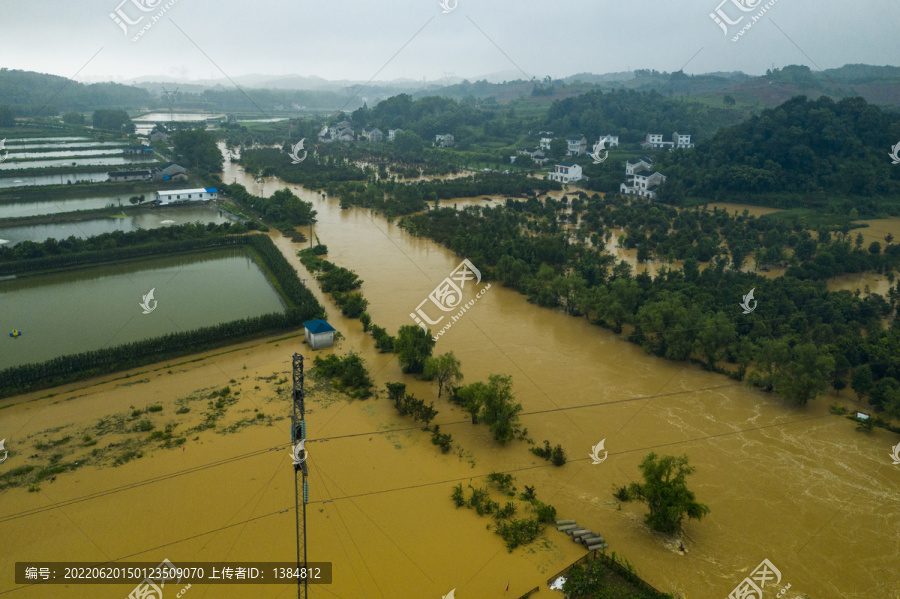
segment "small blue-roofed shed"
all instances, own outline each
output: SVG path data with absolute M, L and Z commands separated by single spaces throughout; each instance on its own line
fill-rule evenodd
M 305 332 L 305 338 L 310 347 L 315 350 L 332 346 L 334 341 L 334 335 L 335 329 L 328 323 L 325 320 L 319 319 L 304 322 Z

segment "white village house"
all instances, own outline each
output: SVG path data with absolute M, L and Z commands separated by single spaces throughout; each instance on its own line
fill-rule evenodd
M 549 135 L 545 135 L 540 137 L 539 147 L 543 150 L 549 150 L 551 142 L 553 138 Z
M 657 198 L 657 189 L 667 178 L 660 173 L 652 171 L 653 162 L 650 158 L 643 157 L 626 161 L 626 182 L 620 185 L 620 193 L 635 195 L 653 200 Z
M 672 149 L 675 148 L 683 149 L 692 147 L 691 139 L 691 135 L 686 135 L 675 132 L 672 137 L 672 141 L 664 141 L 662 134 L 655 134 L 647 133 L 644 141 L 640 144 L 643 149 L 655 148 L 653 149 L 666 148 Z
M 205 201 L 213 200 L 217 199 L 217 189 L 213 188 L 200 188 L 196 189 L 189 189 L 177 190 L 159 191 L 155 194 L 160 205 L 165 205 L 182 202 Z
M 601 135 L 596 143 L 605 142 L 605 148 L 619 147 L 619 137 L 607 134 L 608 135 Z
M 567 151 L 567 156 L 576 155 L 584 155 L 587 151 L 587 139 L 582 135 L 574 137 L 570 137 L 566 139 L 568 148 Z
M 582 180 L 582 167 L 576 164 L 563 162 L 559 164 L 555 165 L 555 170 L 548 173 L 548 178 L 553 181 L 557 181 L 561 183 L 573 183 Z
M 334 342 L 334 335 L 335 329 L 323 319 L 316 319 L 302 323 L 305 329 L 305 339 L 312 349 L 315 350 L 332 346 Z
M 451 134 L 439 134 L 435 136 L 435 140 L 434 145 L 438 147 L 444 148 L 453 146 L 455 142 L 455 137 Z

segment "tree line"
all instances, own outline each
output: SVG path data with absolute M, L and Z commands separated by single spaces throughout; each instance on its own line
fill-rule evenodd
M 669 177 L 660 196 L 670 203 L 683 203 L 688 195 L 714 199 L 738 195 L 753 196 L 755 202 L 770 205 L 772 192 L 787 192 L 795 194 L 790 204 L 797 206 L 808 205 L 812 199 L 827 194 L 864 197 L 892 197 L 900 193 L 900 175 L 887 156 L 890 149 L 900 138 L 900 115 L 869 104 L 862 97 L 846 98 L 836 102 L 825 96 L 812 100 L 798 96 L 741 123 L 719 131 L 708 140 L 700 141 L 692 150 L 667 153 L 657 166 Z
M 49 239 L 42 242 L 24 241 L 13 247 L 0 246 L 0 276 L 59 269 L 88 264 L 95 264 L 117 260 L 185 252 L 203 248 L 243 244 L 241 238 L 233 236 L 247 232 L 247 227 L 237 223 L 208 224 L 190 223 L 155 229 L 144 229 L 130 232 L 116 231 L 86 238 L 72 236 L 63 240 Z
M 616 263 L 601 247 L 571 239 L 567 232 L 554 230 L 540 211 L 527 215 L 529 202 L 512 207 L 440 209 L 405 217 L 400 224 L 416 235 L 427 236 L 475 262 L 485 275 L 525 294 L 530 301 L 549 308 L 558 308 L 618 332 L 629 326 L 628 340 L 641 345 L 650 353 L 675 360 L 694 360 L 710 368 L 782 395 L 800 405 L 825 392 L 829 385 L 838 391 L 846 387 L 854 371 L 868 363 L 875 381 L 885 378 L 900 381 L 900 353 L 884 349 L 900 346 L 900 323 L 896 310 L 899 293 L 891 293 L 890 302 L 876 293 L 863 298 L 848 292 L 829 292 L 824 283 L 787 276 L 771 279 L 729 268 L 728 256 L 715 256 L 701 272 L 696 258 L 688 258 L 680 271 L 663 266 L 655 278 L 645 272 L 635 276 L 627 262 Z M 890 416 L 900 417 L 900 394 L 888 389 L 875 407 Z M 745 315 L 739 304 L 752 288 L 760 308 Z M 886 328 L 881 319 L 890 319 Z
M 275 192 L 268 198 L 254 195 L 248 192 L 243 185 L 235 183 L 220 185 L 226 194 L 241 206 L 255 212 L 272 225 L 283 232 L 293 231 L 298 226 L 309 225 L 316 222 L 317 211 L 312 208 L 312 203 L 303 201 L 286 187 Z
M 298 328 L 306 321 L 324 317 L 324 309 L 297 277 L 296 272 L 268 237 L 263 235 L 224 237 L 212 237 L 201 241 L 191 249 L 197 249 L 204 241 L 209 248 L 224 245 L 246 245 L 261 258 L 261 266 L 274 277 L 275 286 L 282 294 L 288 306 L 287 311 L 237 320 L 191 331 L 174 333 L 118 346 L 58 357 L 42 363 L 11 367 L 0 371 L 0 397 L 46 388 L 193 353 L 255 337 Z

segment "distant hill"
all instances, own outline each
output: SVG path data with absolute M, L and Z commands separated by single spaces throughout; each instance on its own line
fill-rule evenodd
M 325 79 L 315 76 L 286 75 L 280 76 L 254 74 L 235 77 L 235 81 L 245 92 L 238 91 L 228 79 L 212 79 L 201 81 L 174 81 L 168 78 L 141 77 L 128 85 L 113 83 L 83 84 L 58 76 L 19 70 L 0 69 L 0 105 L 11 105 L 21 117 L 45 107 L 43 112 L 88 111 L 98 108 L 113 108 L 131 110 L 169 108 L 162 96 L 165 90 L 179 92 L 173 107 L 194 110 L 270 111 L 291 110 L 294 104 L 316 110 L 354 110 L 366 103 L 371 107 L 384 100 L 405 93 L 416 99 L 434 95 L 455 100 L 492 100 L 498 103 L 523 102 L 540 107 L 596 90 L 658 91 L 663 96 L 692 99 L 713 107 L 726 107 L 747 117 L 765 108 L 772 108 L 800 94 L 814 99 L 824 95 L 836 100 L 859 95 L 869 103 L 900 110 L 900 67 L 851 64 L 817 73 L 804 66 L 791 65 L 769 71 L 760 77 L 738 72 L 718 72 L 692 75 L 681 72 L 670 73 L 648 69 L 604 74 L 580 73 L 560 79 L 528 79 L 515 72 L 492 73 L 476 80 L 462 79 L 450 73 L 433 82 L 404 79 L 370 82 Z
M 826 97 L 812 100 L 799 96 L 736 125 L 719 131 L 690 150 L 668 153 L 657 166 L 669 177 L 665 197 L 674 204 L 687 195 L 721 200 L 739 194 L 759 197 L 761 203 L 781 192 L 814 196 L 833 194 L 849 196 L 900 196 L 900 167 L 892 164 L 888 155 L 892 146 L 900 141 L 900 114 L 886 111 L 859 98 L 847 98 L 836 102 Z
M 132 109 L 148 106 L 152 99 L 151 94 L 145 90 L 115 83 L 98 83 L 86 85 L 60 76 L 2 68 L 0 72 L 0 105 L 10 106 L 17 116 L 42 116 L 51 116 L 67 111 L 90 111 L 101 108 Z

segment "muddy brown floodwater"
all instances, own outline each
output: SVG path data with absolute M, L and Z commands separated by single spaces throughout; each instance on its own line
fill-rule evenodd
M 848 397 L 822 396 L 803 409 L 700 368 L 653 358 L 611 333 L 575 318 L 529 304 L 522 295 L 495 285 L 437 342 L 436 354 L 452 350 L 461 361 L 467 383 L 495 373 L 512 374 L 516 398 L 523 404 L 522 422 L 534 440 L 563 444 L 570 461 L 559 469 L 529 453 L 523 441 L 497 446 L 483 425 L 473 426 L 462 411 L 437 398 L 434 385 L 403 376 L 393 354 L 379 354 L 358 321 L 345 319 L 313 284 L 332 324 L 344 335 L 335 352 L 359 351 L 380 389 L 388 381 L 402 381 L 441 411 L 436 421 L 461 449 L 442 455 L 423 431 L 395 413 L 386 397 L 351 402 L 319 391 L 309 394 L 310 503 L 307 507 L 310 560 L 334 562 L 334 584 L 309 588 L 312 598 L 438 598 L 455 588 L 459 599 L 517 597 L 538 585 L 548 597 L 545 580 L 585 553 L 552 526 L 533 544 L 508 552 L 485 518 L 454 506 L 449 497 L 456 482 L 480 486 L 491 471 L 511 471 L 519 489 L 533 484 L 539 498 L 556 506 L 559 518 L 574 519 L 605 536 L 612 550 L 628 558 L 642 577 L 661 590 L 696 598 L 724 597 L 765 558 L 773 562 L 791 588 L 786 597 L 896 598 L 900 547 L 900 470 L 888 456 L 897 436 L 879 429 L 859 434 L 849 420 L 828 414 L 829 403 L 856 404 Z M 299 336 L 253 342 L 122 374 L 1 402 L 0 423 L 11 455 L 2 470 L 29 463 L 36 441 L 73 437 L 62 450 L 80 456 L 79 439 L 101 419 L 159 403 L 164 409 L 151 418 L 178 424 L 177 432 L 203 421 L 210 391 L 226 386 L 240 392 L 215 429 L 190 434 L 183 447 L 165 449 L 144 441 L 143 456 L 116 467 L 93 463 L 40 484 L 39 492 L 17 487 L 0 493 L 1 571 L 22 560 L 281 561 L 295 560 L 294 483 L 288 448 L 290 399 L 286 387 L 291 352 L 314 356 Z M 340 210 L 335 199 L 287 185 L 319 210 L 314 232 L 329 249 L 328 260 L 359 272 L 373 321 L 391 331 L 413 322 L 408 315 L 462 259 L 361 209 Z M 641 505 L 616 503 L 611 490 L 639 478 L 638 465 L 648 452 L 688 456 L 696 470 L 688 483 L 711 514 L 685 526 L 683 556 L 673 541 L 647 530 Z M 293 586 L 194 586 L 186 597 L 292 597 Z M 130 586 L 76 586 L 49 590 L 30 587 L 9 597 L 125 597 Z M 273 234 L 277 245 L 304 277 L 309 277 L 294 254 L 299 245 Z M 609 457 L 602 464 L 591 465 L 590 448 L 604 438 Z M 257 188 L 234 164 L 223 177 Z M 123 431 L 100 438 L 98 447 L 136 434 Z M 7 575 L 0 582 L 0 595 L 16 587 Z M 266 194 L 283 186 L 268 180 Z M 753 316 L 766 318 L 763 302 Z M 192 411 L 176 416 L 177 405 Z

